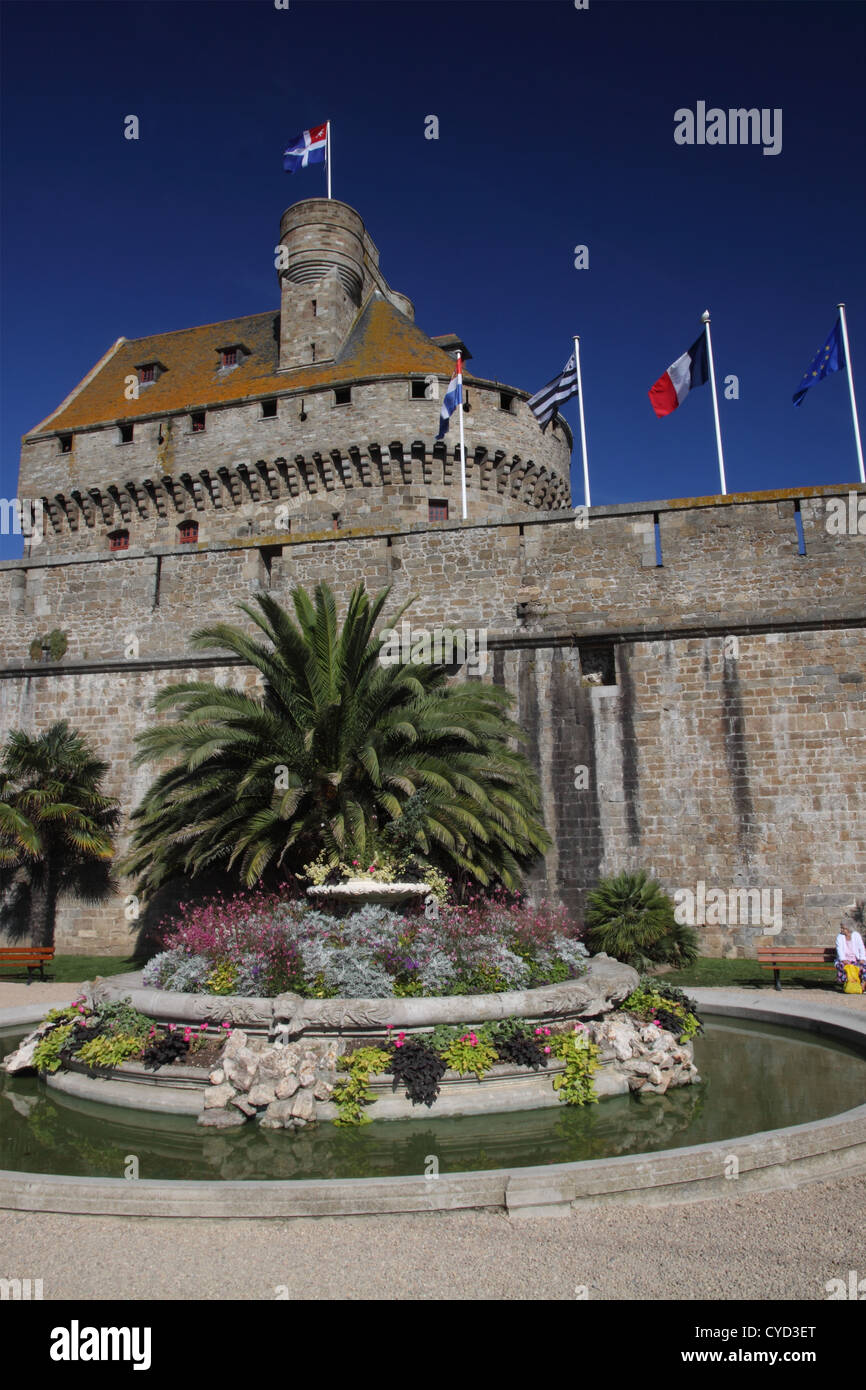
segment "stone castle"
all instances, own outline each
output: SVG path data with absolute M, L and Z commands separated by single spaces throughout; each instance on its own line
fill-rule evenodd
M 360 578 L 373 591 L 390 584 L 394 608 L 414 594 L 412 625 L 483 631 L 490 656 L 486 678 L 508 686 L 541 778 L 545 819 L 555 842 L 531 887 L 578 912 L 600 874 L 643 866 L 668 888 L 729 901 L 698 926 L 703 953 L 752 953 L 756 941 L 831 943 L 840 906 L 866 891 L 866 602 L 866 489 L 843 486 L 623 504 L 572 513 L 569 488 L 571 433 L 560 416 L 542 433 L 522 389 L 464 371 L 468 521 L 461 521 L 461 463 L 456 424 L 436 443 L 440 402 L 463 342 L 453 333 L 431 338 L 415 325 L 412 301 L 386 284 L 375 247 L 358 213 L 339 201 L 312 198 L 283 213 L 278 258 L 280 310 L 136 340 L 119 339 L 65 400 L 23 440 L 18 497 L 42 501 L 42 533 L 26 544 L 23 558 L 0 565 L 0 736 L 68 718 L 110 766 L 105 788 L 130 812 L 152 774 L 133 766 L 134 734 L 153 719 L 150 702 L 163 686 L 204 673 L 220 681 L 252 683 L 254 673 L 189 649 L 187 637 L 198 625 L 238 617 L 234 606 L 261 587 L 287 602 L 291 588 L 327 579 L 343 602 Z M 58 922 L 58 949 L 86 953 L 129 948 L 133 922 L 123 885 L 116 901 L 96 907 L 65 901 Z M 54 627 L 67 635 L 63 658 L 31 660 L 31 645 Z M 842 498 L 855 521 L 843 533 L 827 526 L 827 500 Z

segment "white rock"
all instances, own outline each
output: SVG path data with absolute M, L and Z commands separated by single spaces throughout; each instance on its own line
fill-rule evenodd
M 247 1095 L 247 1100 L 252 1107 L 264 1107 L 269 1105 L 274 1102 L 277 1098 L 275 1087 L 271 1085 L 258 1083 L 251 1087 Z
M 224 1083 L 204 1092 L 204 1109 L 224 1109 L 235 1094 L 234 1088 L 229 1083 Z

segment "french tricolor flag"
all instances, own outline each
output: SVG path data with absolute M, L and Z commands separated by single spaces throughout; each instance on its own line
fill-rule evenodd
M 462 355 L 458 354 L 456 368 L 442 403 L 439 428 L 436 438 L 440 441 L 448 431 L 450 418 L 453 413 L 462 403 Z
M 701 336 L 681 357 L 676 360 L 649 390 L 650 401 L 657 417 L 661 418 L 673 412 L 685 399 L 691 389 L 707 383 L 709 376 L 706 333 L 702 332 Z

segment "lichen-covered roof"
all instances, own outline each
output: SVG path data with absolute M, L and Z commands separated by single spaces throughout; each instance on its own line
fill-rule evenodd
M 190 410 L 296 390 L 306 390 L 367 377 L 429 373 L 450 376 L 455 360 L 377 291 L 372 294 L 358 317 L 336 361 L 279 372 L 279 313 L 275 311 L 133 340 L 121 339 L 57 410 L 35 427 L 31 434 L 75 429 L 158 414 Z M 165 369 L 154 383 L 141 386 L 137 401 L 124 398 L 126 378 L 137 373 L 137 367 L 158 361 Z M 219 349 L 238 344 L 249 350 L 249 355 L 240 354 L 237 367 L 219 368 Z

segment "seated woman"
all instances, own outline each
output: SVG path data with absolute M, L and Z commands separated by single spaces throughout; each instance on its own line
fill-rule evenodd
M 840 932 L 836 939 L 836 966 L 838 981 L 844 987 L 854 985 L 859 981 L 860 992 L 866 991 L 866 949 L 861 935 L 848 920 L 842 919 Z M 849 988 L 847 992 L 859 992 L 854 988 Z

